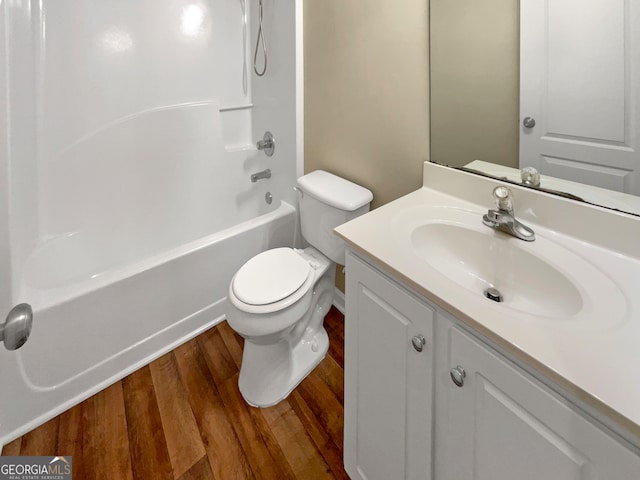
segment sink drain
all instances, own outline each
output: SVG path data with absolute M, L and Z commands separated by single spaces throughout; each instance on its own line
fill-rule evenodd
M 489 299 L 491 300 L 499 303 L 504 301 L 504 299 L 501 293 L 496 289 L 492 287 L 488 288 L 484 291 L 484 296 Z

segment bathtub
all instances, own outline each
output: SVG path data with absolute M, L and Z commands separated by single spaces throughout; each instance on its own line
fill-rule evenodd
M 25 294 L 36 299 L 33 332 L 27 344 L 11 356 L 2 357 L 5 382 L 1 402 L 20 399 L 20 409 L 13 409 L 10 416 L 0 412 L 0 444 L 4 444 L 23 434 L 223 320 L 226 294 L 230 278 L 246 260 L 263 250 L 279 246 L 291 246 L 295 239 L 297 216 L 296 209 L 282 200 L 268 212 L 221 231 L 136 262 L 121 265 L 93 278 L 71 281 L 57 285 L 46 279 L 29 287 Z M 50 264 L 60 253 L 60 247 L 56 245 L 48 252 L 44 249 L 35 253 L 29 266 L 35 271 Z
M 270 72 L 259 80 L 250 74 L 251 51 L 257 35 L 256 12 L 251 3 L 179 0 L 168 2 L 105 2 L 97 0 L 71 0 L 63 2 L 0 2 L 0 85 L 0 270 L 0 311 L 7 312 L 16 304 L 27 301 L 34 309 L 33 331 L 27 343 L 16 352 L 0 351 L 0 444 L 7 443 L 224 319 L 226 289 L 233 274 L 247 259 L 267 248 L 296 245 L 298 226 L 293 187 L 303 168 L 301 2 L 272 2 L 264 27 L 269 41 Z M 271 158 L 256 150 L 255 143 L 268 129 L 277 137 L 277 150 Z M 251 184 L 250 175 L 269 168 L 273 177 Z

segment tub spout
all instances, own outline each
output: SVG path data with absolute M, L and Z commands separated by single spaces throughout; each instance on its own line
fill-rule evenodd
M 256 183 L 258 180 L 271 178 L 271 173 L 270 169 L 266 169 L 266 170 L 252 174 L 250 178 L 252 183 Z

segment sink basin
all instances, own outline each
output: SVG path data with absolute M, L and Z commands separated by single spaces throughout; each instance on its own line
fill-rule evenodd
M 485 226 L 481 222 L 482 213 L 450 207 L 425 206 L 404 211 L 394 219 L 399 247 L 432 269 L 424 274 L 442 276 L 438 282 L 443 288 L 454 288 L 458 297 L 470 294 L 477 307 L 509 309 L 514 311 L 514 317 L 549 321 L 556 325 L 568 324 L 572 320 L 580 322 L 581 327 L 609 327 L 625 319 L 627 301 L 618 286 L 598 268 L 553 239 L 553 235 L 538 231 L 535 242 L 526 242 Z M 500 304 L 484 295 L 488 288 L 497 288 L 503 300 Z
M 503 234 L 487 229 L 487 233 L 452 224 L 440 223 L 431 223 L 417 227 L 411 234 L 411 242 L 418 255 L 425 260 L 434 268 L 468 290 L 481 294 L 488 288 L 495 288 L 503 295 L 505 305 L 516 310 L 536 315 L 564 318 L 574 316 L 583 309 L 583 300 L 579 290 L 563 273 L 508 239 L 502 238 Z

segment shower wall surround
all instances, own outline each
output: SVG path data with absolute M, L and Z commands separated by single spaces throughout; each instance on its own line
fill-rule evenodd
M 9 8 L 10 119 L 21 122 L 11 127 L 11 184 L 31 184 L 31 188 L 12 191 L 13 209 L 21 213 L 12 217 L 16 264 L 22 265 L 35 248 L 56 249 L 55 262 L 55 275 L 70 266 L 66 255 L 77 255 L 77 243 L 96 246 L 87 256 L 88 262 L 113 264 L 130 260 L 119 255 L 139 256 L 131 242 L 146 250 L 160 250 L 201 236 L 200 229 L 209 229 L 200 219 L 215 220 L 205 212 L 223 199 L 212 183 L 229 171 L 226 162 L 243 161 L 237 151 L 252 145 L 251 109 L 220 112 L 220 109 L 251 106 L 251 92 L 243 93 L 243 31 L 241 2 L 160 2 L 148 0 L 137 2 L 63 1 L 32 3 L 29 14 L 23 7 Z M 90 272 L 64 272 L 67 280 Z M 128 233 L 115 239 L 108 234 L 114 230 Z M 69 245 L 70 249 L 52 246 L 55 242 Z M 125 241 L 127 248 L 112 244 Z M 14 274 L 23 277 L 18 268 Z

